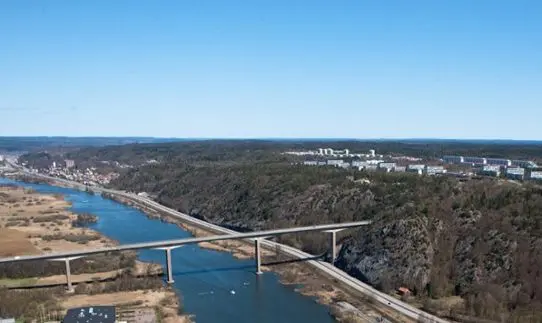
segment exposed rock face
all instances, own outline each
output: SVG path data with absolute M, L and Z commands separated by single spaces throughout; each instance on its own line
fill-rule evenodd
M 431 270 L 434 254 L 434 243 L 430 240 L 432 235 L 428 232 L 426 222 L 419 218 L 397 220 L 396 222 L 377 221 L 368 229 L 363 230 L 343 245 L 337 260 L 337 266 L 342 268 L 372 285 L 380 287 L 385 290 L 396 288 L 396 282 L 402 282 L 409 287 L 421 289 L 430 282 Z
M 457 295 L 466 300 L 465 314 L 486 318 L 502 320 L 500 316 L 504 311 L 513 317 L 517 308 L 519 320 L 506 320 L 512 322 L 523 322 L 525 313 L 539 313 L 542 319 L 542 197 L 541 188 L 484 181 L 461 182 L 455 179 L 440 177 L 424 177 L 396 174 L 363 174 L 370 182 L 360 182 L 335 169 L 321 168 L 300 168 L 271 165 L 252 166 L 234 166 L 221 169 L 212 167 L 182 168 L 174 171 L 149 169 L 144 172 L 134 171 L 117 180 L 120 187 L 155 193 L 160 202 L 210 222 L 242 230 L 252 230 L 354 221 L 370 219 L 373 223 L 340 241 L 342 245 L 336 264 L 351 274 L 385 291 L 403 286 L 411 289 L 416 295 L 425 295 L 435 298 Z M 328 241 L 323 233 L 282 237 L 284 242 L 316 254 L 328 249 Z

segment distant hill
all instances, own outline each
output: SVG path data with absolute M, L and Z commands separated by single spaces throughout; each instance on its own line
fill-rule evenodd
M 168 138 L 136 137 L 0 137 L 0 151 L 36 151 L 52 149 L 72 148 L 94 146 L 99 146 L 122 145 L 136 143 L 149 143 L 170 142 L 181 141 L 184 139 Z

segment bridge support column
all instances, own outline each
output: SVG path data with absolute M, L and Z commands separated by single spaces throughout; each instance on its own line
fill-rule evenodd
M 74 291 L 72 282 L 71 275 L 70 261 L 73 260 L 81 258 L 83 256 L 76 256 L 74 257 L 62 258 L 50 259 L 47 261 L 51 261 L 64 262 L 65 266 L 66 282 L 67 288 L 67 292 L 69 292 L 70 293 Z
M 166 250 L 165 248 L 166 258 L 167 276 L 167 282 L 168 284 L 172 284 L 174 283 L 172 271 L 171 252 L 171 248 L 167 248 Z
M 260 240 L 262 239 L 256 238 L 254 242 L 255 248 L 255 256 L 256 270 L 256 274 L 262 274 L 261 267 L 261 251 Z
M 337 230 L 333 230 L 323 231 L 330 234 L 329 246 L 330 250 L 330 261 L 328 261 L 332 264 L 334 264 L 337 257 L 337 249 L 336 245 L 337 245 L 336 237 L 336 233 L 343 230 L 344 229 L 335 229 Z
M 66 276 L 67 286 L 67 291 L 69 292 L 73 292 L 74 290 L 72 285 L 71 274 L 70 263 L 70 259 L 68 258 L 66 258 L 64 259 L 65 263 Z
M 337 255 L 336 240 L 336 231 L 332 231 L 331 233 L 330 231 L 330 251 L 331 255 L 330 262 L 332 264 L 334 264 Z
M 181 247 L 182 246 L 172 246 L 170 247 L 163 247 L 155 248 L 155 250 L 163 250 L 165 251 L 166 259 L 166 274 L 167 276 L 166 281 L 169 285 L 174 283 L 173 274 L 172 262 L 171 257 L 172 257 L 171 252 L 174 249 Z

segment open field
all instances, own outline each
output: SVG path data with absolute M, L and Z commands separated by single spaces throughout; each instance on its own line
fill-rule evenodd
M 76 220 L 77 216 L 66 209 L 71 205 L 60 196 L 36 194 L 32 191 L 4 186 L 0 188 L 0 224 L 1 230 L 9 230 L 6 238 L 0 236 L 0 242 L 6 241 L 9 245 L 2 243 L 0 249 L 0 254 L 10 253 L 17 256 L 19 252 L 30 254 L 67 251 L 76 249 L 105 247 L 114 245 L 114 241 L 102 236 L 92 230 L 72 226 L 72 221 Z
M 151 317 L 158 317 L 161 322 L 174 323 L 190 322 L 188 316 L 178 314 L 179 305 L 175 293 L 164 286 L 160 278 L 155 276 L 162 273 L 161 265 L 144 263 L 135 260 L 135 253 L 125 253 L 111 256 L 99 255 L 72 261 L 72 281 L 76 289 L 74 294 L 64 292 L 66 277 L 63 270 L 63 264 L 46 262 L 34 271 L 30 263 L 16 266 L 0 266 L 0 299 L 14 300 L 8 304 L 0 304 L 0 310 L 27 321 L 34 319 L 38 308 L 48 314 L 53 313 L 55 318 L 62 317 L 65 310 L 73 307 L 95 305 L 115 305 L 127 313 L 143 313 Z M 79 217 L 66 209 L 71 205 L 61 196 L 46 195 L 16 187 L 0 186 L 0 257 L 37 254 L 113 246 L 116 242 L 92 230 L 82 227 L 76 227 L 71 223 Z M 23 287 L 34 287 L 24 291 Z M 104 268 L 103 273 L 97 268 Z
M 35 247 L 24 232 L 18 230 L 5 228 L 0 228 L 0 257 L 10 257 L 18 255 L 26 255 L 37 254 L 41 251 Z

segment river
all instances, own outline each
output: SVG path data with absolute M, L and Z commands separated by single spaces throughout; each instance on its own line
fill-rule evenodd
M 181 291 L 185 313 L 195 314 L 195 321 L 199 323 L 258 323 L 275 323 L 298 322 L 330 323 L 335 322 L 325 306 L 319 304 L 312 298 L 301 295 L 294 290 L 295 286 L 286 286 L 281 284 L 276 274 L 269 272 L 256 276 L 253 260 L 240 260 L 227 253 L 204 249 L 196 245 L 188 245 L 172 251 L 172 259 L 174 279 L 174 287 Z M 184 238 L 191 237 L 190 233 L 173 224 L 147 218 L 144 213 L 136 209 L 108 199 L 103 198 L 99 195 L 91 195 L 81 191 L 44 184 L 30 184 L 0 178 L 0 184 L 14 184 L 30 188 L 42 193 L 62 194 L 71 203 L 73 212 L 87 212 L 98 216 L 98 222 L 90 227 L 122 244 Z M 138 255 L 140 260 L 165 265 L 165 256 L 163 251 L 153 250 L 142 250 Z

